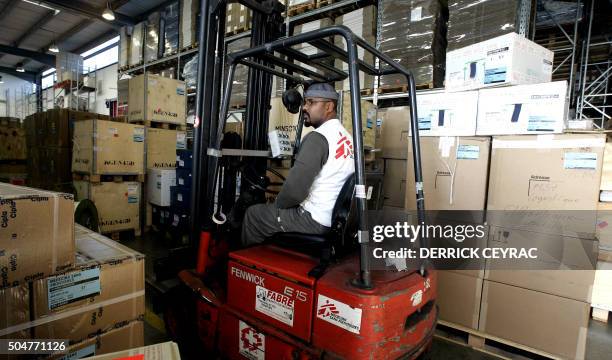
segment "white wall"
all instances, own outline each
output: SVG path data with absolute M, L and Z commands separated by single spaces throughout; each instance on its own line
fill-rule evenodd
M 29 114 L 28 111 L 27 100 L 23 101 L 22 92 L 28 91 L 31 93 L 32 84 L 31 83 L 14 76 L 0 72 L 0 76 L 2 76 L 3 82 L 0 86 L 0 116 L 7 116 L 23 118 Z M 31 111 L 35 109 L 35 105 L 30 105 Z

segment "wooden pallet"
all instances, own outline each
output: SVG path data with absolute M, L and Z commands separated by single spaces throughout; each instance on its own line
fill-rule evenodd
M 315 0 L 310 0 L 312 1 L 307 3 L 291 6 L 287 9 L 288 16 L 295 16 L 306 12 L 315 9 L 316 5 Z
M 504 339 L 462 326 L 441 320 L 438 320 L 435 336 L 448 341 L 473 348 L 474 350 L 504 359 L 513 359 L 518 357 L 535 358 L 562 359 L 562 357 L 555 355 L 508 340 Z
M 408 85 L 398 85 L 396 86 L 386 86 L 380 87 L 375 91 L 379 94 L 396 93 L 407 92 L 408 90 Z M 432 89 L 434 88 L 433 83 L 429 82 L 427 83 L 416 84 L 416 90 L 425 90 Z
M 196 40 L 196 42 L 192 44 L 181 49 L 181 52 L 183 52 L 191 50 L 198 47 L 198 43 Z
M 94 183 L 107 182 L 123 182 L 132 181 L 141 182 L 141 183 L 145 181 L 145 174 L 131 175 L 111 175 L 89 174 L 73 173 L 73 180 L 82 181 L 86 181 Z
M 150 128 L 157 128 L 171 130 L 180 130 L 185 131 L 186 129 L 186 124 L 178 124 L 147 120 L 145 121 L 140 120 L 138 121 L 132 121 L 129 123 L 143 125 Z
M 250 30 L 250 28 L 246 27 L 242 27 L 240 28 L 239 28 L 232 30 L 228 32 L 226 32 L 226 35 L 227 37 L 236 35 Z
M 325 6 L 330 5 L 335 2 L 333 1 L 335 0 L 317 0 L 316 3 L 316 8 L 320 8 Z

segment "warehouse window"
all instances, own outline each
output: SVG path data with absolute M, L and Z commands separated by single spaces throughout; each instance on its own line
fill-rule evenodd
M 83 65 L 83 69 L 84 73 L 108 66 L 118 62 L 118 46 L 119 36 L 112 39 L 89 50 L 80 55 L 84 58 Z
M 53 86 L 54 82 L 55 72 L 54 72 L 49 75 L 42 77 L 41 83 L 42 85 L 42 89 L 45 89 L 50 87 Z

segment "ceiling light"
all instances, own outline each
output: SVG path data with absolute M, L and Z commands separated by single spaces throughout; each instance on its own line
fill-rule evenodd
M 46 8 L 44 9 L 52 10 L 54 11 L 54 15 L 57 15 L 60 11 L 60 10 L 49 6 L 45 4 L 40 1 L 25 0 L 21 0 L 24 2 L 41 7 Z
M 49 48 L 49 51 L 54 53 L 58 53 L 60 51 L 56 43 L 55 42 L 54 40 L 53 42 Z
M 22 64 L 21 62 L 16 64 L 16 69 L 14 69 L 18 72 L 25 72 L 25 70 L 23 66 L 23 62 Z
M 107 6 L 102 13 L 102 17 L 106 20 L 108 21 L 112 21 L 115 20 L 115 15 L 113 11 L 111 10 L 109 2 L 107 2 Z

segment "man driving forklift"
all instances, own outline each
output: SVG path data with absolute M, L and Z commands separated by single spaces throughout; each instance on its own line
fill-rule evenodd
M 302 143 L 294 165 L 291 169 L 275 202 L 271 204 L 257 204 L 248 208 L 245 215 L 242 230 L 242 242 L 244 246 L 260 243 L 275 233 L 284 232 L 293 232 L 313 234 L 325 234 L 330 230 L 333 207 L 340 191 L 347 178 L 355 172 L 353 153 L 353 139 L 337 117 L 337 105 L 339 97 L 333 86 L 327 83 L 314 83 L 304 93 L 303 113 L 305 126 L 311 126 L 315 129 L 305 137 Z

